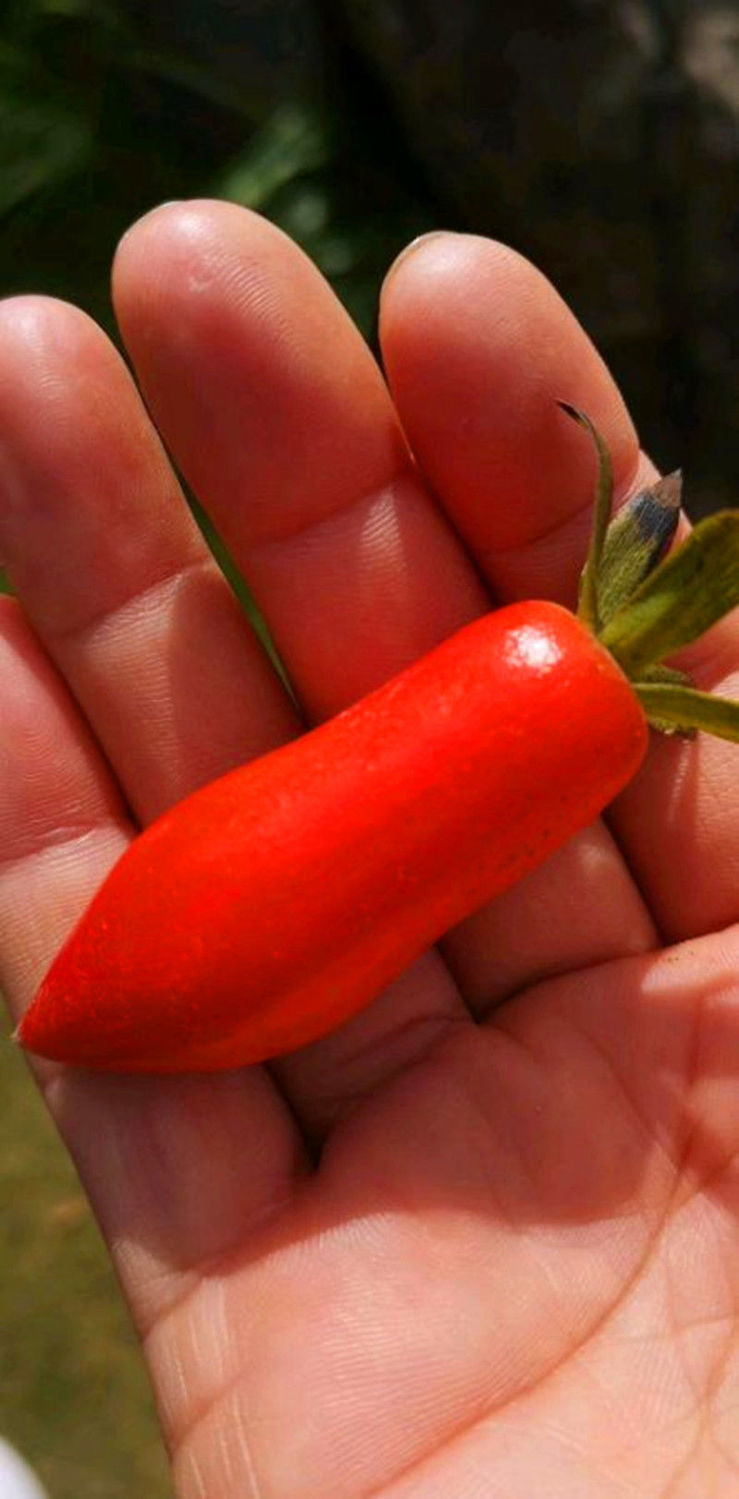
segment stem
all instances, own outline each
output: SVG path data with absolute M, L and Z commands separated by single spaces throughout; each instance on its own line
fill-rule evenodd
M 597 429 L 584 412 L 566 402 L 558 401 L 560 408 L 573 420 L 587 430 L 597 450 L 598 462 L 598 471 L 592 533 L 588 554 L 581 579 L 578 615 L 585 625 L 597 634 L 600 628 L 599 599 L 598 590 L 603 550 L 612 508 L 613 494 L 613 475 L 609 449 Z
M 691 736 L 697 728 L 739 743 L 739 704 L 694 690 L 683 672 L 664 665 L 665 659 L 697 639 L 739 604 L 739 512 L 722 511 L 699 523 L 682 544 L 664 555 L 674 538 L 680 514 L 681 476 L 677 471 L 633 498 L 609 525 L 613 494 L 612 466 L 607 446 L 589 417 L 568 403 L 558 400 L 559 408 L 587 431 L 597 451 L 598 471 L 592 532 L 586 563 L 581 576 L 578 616 L 621 666 L 653 727 L 666 733 L 681 732 Z

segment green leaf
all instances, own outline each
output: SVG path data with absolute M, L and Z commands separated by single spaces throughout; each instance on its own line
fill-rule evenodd
M 606 625 L 600 638 L 632 680 L 638 678 L 645 667 L 662 660 L 698 638 L 739 602 L 739 511 L 723 511 L 700 522 L 679 548 L 669 554 Z
M 601 624 L 606 623 L 628 599 L 659 562 L 673 541 L 679 520 L 683 479 L 679 470 L 639 492 L 621 508 L 608 527 L 602 553 L 598 592 Z
M 639 687 L 654 683 L 669 684 L 673 686 L 692 688 L 691 680 L 687 674 L 677 669 L 659 663 L 645 668 L 640 674 Z M 692 738 L 695 733 L 694 729 L 683 726 L 678 729 L 675 724 L 668 720 L 659 720 L 653 715 L 649 715 L 651 726 L 666 734 L 682 733 L 685 737 Z
M 679 670 L 660 663 L 644 668 L 640 675 L 638 686 L 642 687 L 654 683 L 660 683 L 692 688 L 691 680 L 687 674 Z M 651 726 L 664 734 L 671 735 L 679 733 L 688 738 L 695 738 L 695 729 L 684 726 L 677 726 L 671 721 L 667 719 L 659 719 L 653 712 L 648 715 Z
M 668 683 L 675 685 L 692 686 L 691 679 L 685 672 L 660 663 L 644 668 L 639 677 L 639 684 L 652 683 Z
M 592 535 L 587 559 L 581 576 L 578 606 L 578 614 L 585 625 L 595 633 L 600 630 L 599 579 L 602 555 L 612 508 L 613 490 L 613 477 L 610 453 L 601 435 L 585 413 L 566 402 L 558 401 L 560 408 L 589 433 L 597 452 L 598 464 Z
M 739 703 L 683 686 L 676 686 L 666 683 L 638 683 L 634 684 L 634 690 L 652 726 L 668 731 L 691 734 L 697 729 L 739 744 Z

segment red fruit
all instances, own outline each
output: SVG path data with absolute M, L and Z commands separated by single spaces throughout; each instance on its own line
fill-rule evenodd
M 167 812 L 135 841 L 113 870 L 55 961 L 18 1031 L 23 1045 L 46 1056 L 105 1069 L 140 1071 L 210 1070 L 263 1060 L 317 1038 L 359 1010 L 446 930 L 515 882 L 596 816 L 635 773 L 647 747 L 648 729 L 636 695 L 614 660 L 572 614 L 553 604 L 532 602 L 510 606 L 476 621 L 355 706 L 295 742 L 210 784 Z

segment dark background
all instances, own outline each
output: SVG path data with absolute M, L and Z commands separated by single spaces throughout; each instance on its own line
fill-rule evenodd
M 566 297 L 615 370 L 653 458 L 667 468 L 683 465 L 692 512 L 733 502 L 739 440 L 733 325 L 736 321 L 737 167 L 739 163 L 739 8 L 730 0 L 146 0 L 12 0 L 5 7 L 0 53 L 0 293 L 37 288 L 73 299 L 110 327 L 108 271 L 116 240 L 132 218 L 161 200 L 205 193 L 246 202 L 282 224 L 317 261 L 368 337 L 373 338 L 377 286 L 394 253 L 415 233 L 432 226 L 472 229 L 506 239 L 537 262 Z

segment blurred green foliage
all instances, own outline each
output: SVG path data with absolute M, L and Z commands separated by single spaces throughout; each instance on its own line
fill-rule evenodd
M 162 200 L 203 195 L 229 199 L 264 213 L 300 243 L 323 271 L 366 336 L 372 339 L 378 288 L 384 271 L 405 241 L 433 223 L 433 206 L 421 196 L 389 123 L 374 112 L 369 132 L 363 80 L 342 67 L 297 97 L 251 98 L 250 92 L 184 52 L 154 45 L 130 7 L 103 0 L 13 0 L 4 7 L 0 46 L 0 296 L 31 291 L 62 297 L 83 307 L 116 339 L 109 289 L 110 265 L 117 241 L 132 221 Z M 9 589 L 0 572 L 0 592 Z

